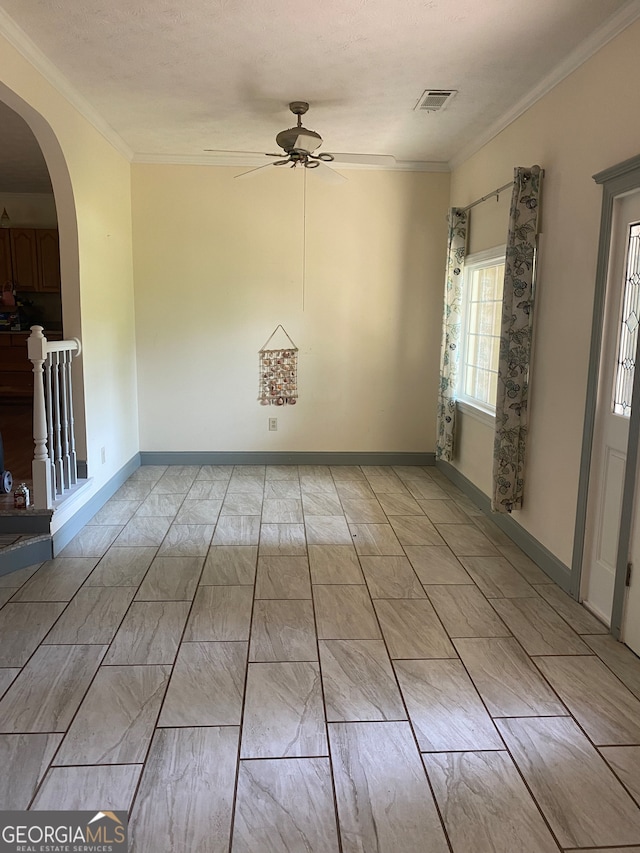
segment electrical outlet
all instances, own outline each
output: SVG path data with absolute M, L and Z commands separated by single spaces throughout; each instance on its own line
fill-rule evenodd
M 269 427 L 268 425 L 269 431 L 277 431 L 277 418 L 273 417 L 275 418 L 269 418 Z
M 106 448 L 103 446 L 101 449 L 101 463 L 104 464 L 106 463 Z

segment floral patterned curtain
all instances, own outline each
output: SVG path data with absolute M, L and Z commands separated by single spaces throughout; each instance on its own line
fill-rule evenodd
M 467 236 L 467 212 L 453 207 L 449 212 L 449 236 L 446 274 L 439 392 L 436 452 L 436 458 L 449 461 L 453 458 L 454 452 L 455 420 L 456 408 L 455 395 L 458 366 L 458 351 L 461 333 L 461 321 L 463 270 Z
M 534 280 L 540 192 L 543 172 L 538 165 L 528 168 L 515 168 L 506 254 L 496 411 L 494 449 L 492 510 L 509 513 L 522 507 L 525 452 L 528 429 L 528 386 L 534 300 Z

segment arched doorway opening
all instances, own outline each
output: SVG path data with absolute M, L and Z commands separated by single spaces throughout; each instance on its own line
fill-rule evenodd
M 14 478 L 30 479 L 30 460 L 33 454 L 32 425 L 32 398 L 25 391 L 30 363 L 26 362 L 26 329 L 33 324 L 43 325 L 54 337 L 81 338 L 77 220 L 70 177 L 59 142 L 46 120 L 8 87 L 0 83 L 0 113 L 5 119 L 0 125 L 0 213 L 6 206 L 9 219 L 0 235 L 0 247 L 9 246 L 12 264 L 23 263 L 19 276 L 27 282 L 16 289 L 17 311 L 7 305 L 0 305 L 0 423 L 5 443 L 5 468 L 14 467 Z M 86 437 L 82 362 L 80 358 L 73 366 L 73 382 L 76 442 L 79 460 L 86 460 Z M 50 246 L 57 236 L 59 248 L 60 291 L 52 278 Z M 0 264 L 0 287 L 9 290 L 6 283 L 7 267 Z M 29 265 L 33 266 L 33 276 L 29 277 Z M 16 268 L 9 271 L 17 279 Z

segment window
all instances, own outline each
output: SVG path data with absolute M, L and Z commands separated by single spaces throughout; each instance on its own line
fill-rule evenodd
M 617 359 L 613 396 L 613 413 L 630 418 L 631 410 L 633 381 L 638 340 L 638 328 L 640 324 L 640 224 L 632 224 L 629 229 L 624 285 L 620 322 Z
M 469 256 L 465 259 L 463 291 L 463 332 L 461 342 L 458 399 L 487 413 L 495 414 L 503 288 L 505 247 L 498 247 L 487 251 Z

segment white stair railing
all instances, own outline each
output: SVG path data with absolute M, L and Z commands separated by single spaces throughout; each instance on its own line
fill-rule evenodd
M 34 384 L 33 417 L 34 458 L 32 465 L 34 506 L 39 509 L 50 509 L 62 494 L 77 483 L 77 466 L 75 442 L 71 369 L 72 359 L 81 353 L 81 345 L 79 340 L 48 341 L 41 326 L 32 326 L 28 344 L 28 357 L 33 362 Z

